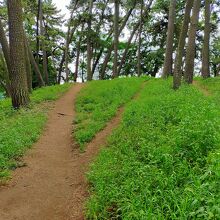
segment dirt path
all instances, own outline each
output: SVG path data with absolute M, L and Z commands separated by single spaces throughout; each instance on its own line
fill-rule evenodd
M 194 86 L 202 92 L 204 96 L 210 96 L 211 95 L 210 91 L 207 91 L 209 90 L 201 86 L 199 82 L 194 80 L 193 83 Z
M 83 203 L 88 195 L 85 174 L 91 161 L 98 152 L 101 146 L 105 145 L 107 137 L 111 134 L 113 129 L 120 123 L 123 108 L 119 109 L 116 116 L 108 124 L 105 129 L 98 133 L 91 143 L 87 147 L 85 153 L 80 153 L 78 149 L 73 149 L 72 132 L 72 122 L 75 114 L 73 109 L 75 98 L 83 85 L 77 84 L 70 89 L 61 99 L 56 102 L 54 109 L 50 112 L 47 126 L 43 134 L 39 140 L 27 154 L 23 159 L 27 166 L 16 170 L 13 175 L 12 181 L 6 186 L 0 188 L 0 220 L 79 220 L 83 219 Z

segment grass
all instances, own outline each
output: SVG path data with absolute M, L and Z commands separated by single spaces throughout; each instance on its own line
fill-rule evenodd
M 121 219 L 125 220 L 170 219 L 219 219 L 220 213 L 220 190 L 219 186 L 220 180 L 220 112 L 219 105 L 209 97 L 205 97 L 202 93 L 192 86 L 184 86 L 178 91 L 173 91 L 170 82 L 159 80 L 151 80 L 146 85 L 139 98 L 128 105 L 124 114 L 122 124 L 111 137 L 107 148 L 103 149 L 98 157 L 91 167 L 88 177 L 91 187 L 91 196 L 86 205 L 86 214 L 88 219 Z
M 4 100 L 0 101 L 0 181 L 2 181 L 10 176 L 10 170 L 14 169 L 18 166 L 22 165 L 19 161 L 19 159 L 24 153 L 38 139 L 46 122 L 47 118 L 47 113 L 48 109 L 44 103 L 46 101 L 50 101 L 55 100 L 61 96 L 70 86 L 70 84 L 66 84 L 61 86 L 56 85 L 35 90 L 31 96 L 31 103 L 30 108 L 26 109 L 21 109 L 18 111 L 13 110 L 11 107 L 11 100 L 9 99 Z
M 216 78 L 211 78 L 205 79 L 197 78 L 198 83 L 201 88 L 206 90 L 210 92 L 213 96 L 219 96 L 220 92 L 220 77 L 214 77 Z
M 125 103 L 129 101 L 140 88 L 140 86 L 144 80 L 143 78 L 126 78 L 122 79 L 117 79 L 110 81 L 94 81 L 87 84 L 86 88 L 82 90 L 76 101 L 76 111 L 77 113 L 75 121 L 74 139 L 77 141 L 81 149 L 83 149 L 86 143 L 92 140 L 96 133 L 102 129 L 106 124 L 116 113 L 118 108 Z

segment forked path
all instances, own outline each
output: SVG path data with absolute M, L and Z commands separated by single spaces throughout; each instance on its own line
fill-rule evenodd
M 85 174 L 91 161 L 98 152 L 101 146 L 106 143 L 107 136 L 111 134 L 112 130 L 120 123 L 123 108 L 119 109 L 116 116 L 108 124 L 88 145 L 85 153 L 80 153 L 78 149 L 73 147 L 72 135 L 72 122 L 75 115 L 74 108 L 75 97 L 83 86 L 82 84 L 76 84 L 60 99 L 56 101 L 54 109 L 49 112 L 49 119 L 45 131 L 39 140 L 27 154 L 23 159 L 27 166 L 16 170 L 13 174 L 12 179 L 8 185 L 0 188 L 0 220 L 80 220 L 84 219 L 83 214 L 83 203 L 88 195 Z

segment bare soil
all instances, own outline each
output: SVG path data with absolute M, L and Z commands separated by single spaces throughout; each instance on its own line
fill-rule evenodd
M 107 125 L 102 131 L 98 133 L 94 139 L 90 142 L 86 148 L 86 152 L 81 153 L 72 139 L 72 122 L 75 116 L 74 107 L 74 103 L 76 96 L 83 86 L 82 84 L 76 84 L 61 98 L 55 102 L 54 108 L 50 111 L 47 125 L 42 135 L 38 141 L 23 159 L 26 166 L 18 169 L 14 171 L 11 181 L 5 186 L 0 187 L 0 220 L 80 220 L 84 219 L 84 214 L 83 205 L 88 195 L 87 186 L 85 175 L 93 158 L 97 155 L 101 146 L 106 144 L 107 137 L 111 134 L 113 130 L 120 122 L 123 111 L 123 107 L 118 110 L 117 114 Z

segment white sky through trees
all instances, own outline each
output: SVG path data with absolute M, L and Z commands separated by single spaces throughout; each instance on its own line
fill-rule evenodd
M 69 6 L 70 0 L 53 0 L 53 1 L 57 6 L 58 9 L 61 10 L 62 15 L 63 14 L 65 14 L 65 18 L 68 18 L 69 12 L 66 7 L 68 4 Z

